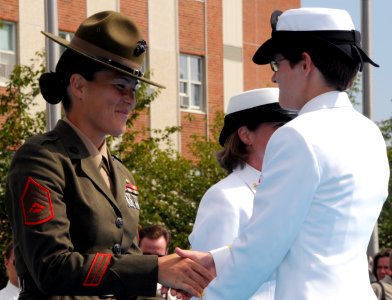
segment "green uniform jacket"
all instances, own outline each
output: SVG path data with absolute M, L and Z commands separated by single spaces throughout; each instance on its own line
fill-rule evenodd
M 21 294 L 20 299 L 102 299 L 94 296 L 115 295 L 114 299 L 130 299 L 137 295 L 155 296 L 158 272 L 157 256 L 142 256 L 139 248 L 137 231 L 139 212 L 139 206 L 137 200 L 137 190 L 131 173 L 115 158 L 110 159 L 115 195 L 108 188 L 83 143 L 73 129 L 63 121 L 59 121 L 53 131 L 31 138 L 15 153 L 7 180 L 6 206 L 13 230 L 17 274 L 24 279 L 25 290 Z M 59 297 L 64 294 L 70 297 Z

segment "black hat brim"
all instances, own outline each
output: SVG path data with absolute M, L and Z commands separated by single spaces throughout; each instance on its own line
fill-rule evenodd
M 297 116 L 297 112 L 282 109 L 278 103 L 272 103 L 263 105 L 232 113 L 225 116 L 224 121 L 224 125 L 221 131 L 219 138 L 219 142 L 222 147 L 225 143 L 229 135 L 230 135 L 238 129 L 243 126 L 248 126 L 255 127 L 261 123 L 272 122 L 287 122 L 291 120 Z
M 322 48 L 326 47 L 343 54 L 349 58 L 361 63 L 366 62 L 371 64 L 376 67 L 380 67 L 360 48 L 360 33 L 354 30 L 352 31 L 273 31 L 272 37 L 259 47 L 252 58 L 253 62 L 260 65 L 267 64 L 273 60 L 276 54 L 286 47 L 294 47 L 305 43 Z

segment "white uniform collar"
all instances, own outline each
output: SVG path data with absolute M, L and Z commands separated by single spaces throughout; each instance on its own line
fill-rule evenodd
M 298 115 L 316 110 L 323 109 L 341 107 L 353 107 L 348 97 L 347 93 L 343 92 L 336 91 L 332 91 L 317 96 L 306 103 L 299 112 Z
M 257 186 L 259 183 L 261 172 L 254 168 L 248 164 L 245 164 L 244 168 L 242 170 L 240 166 L 239 166 L 235 169 L 234 169 L 233 173 L 240 177 L 253 193 L 257 192 L 256 191 Z

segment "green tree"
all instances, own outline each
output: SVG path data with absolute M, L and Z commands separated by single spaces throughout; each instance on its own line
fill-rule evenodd
M 5 92 L 2 92 L 0 96 L 0 115 L 3 119 L 0 129 L 0 242 L 0 261 L 3 262 L 3 251 L 6 245 L 11 239 L 11 228 L 5 210 L 4 200 L 5 194 L 5 185 L 7 173 L 11 162 L 12 154 L 19 145 L 28 137 L 34 134 L 44 131 L 45 125 L 45 115 L 43 111 L 31 114 L 31 108 L 36 105 L 34 99 L 39 93 L 38 79 L 40 75 L 45 69 L 43 62 L 43 52 L 36 52 L 36 59 L 32 59 L 30 65 L 16 65 L 12 73 L 6 86 Z M 0 281 L 4 281 L 4 276 Z
M 199 201 L 209 186 L 221 179 L 225 174 L 216 161 L 213 154 L 220 146 L 216 141 L 217 137 L 215 127 L 211 127 L 211 140 L 201 136 L 192 136 L 193 142 L 189 145 L 190 151 L 199 159 L 195 160 L 184 159 L 174 148 L 170 138 L 172 134 L 182 130 L 178 127 L 169 127 L 163 130 L 156 130 L 146 129 L 146 132 L 127 131 L 122 137 L 122 142 L 117 144 L 116 151 L 128 169 L 132 171 L 139 188 L 139 201 L 141 209 L 140 216 L 140 224 L 144 226 L 154 224 L 164 224 L 170 229 L 173 239 L 170 251 L 176 246 L 189 248 L 188 237 L 192 229 Z M 135 142 L 139 136 L 146 136 L 142 140 Z M 134 119 L 129 120 L 131 124 Z
M 384 205 L 379 218 L 378 222 L 379 236 L 379 240 L 380 248 L 386 248 L 392 247 L 392 179 L 390 175 L 389 186 L 389 192 L 388 197 Z M 391 118 L 387 120 L 383 121 L 378 124 L 382 132 L 387 143 L 387 153 L 389 161 L 390 170 L 392 170 L 392 115 Z

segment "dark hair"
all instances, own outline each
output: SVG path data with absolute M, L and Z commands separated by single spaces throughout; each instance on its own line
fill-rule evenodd
M 278 51 L 287 59 L 288 59 L 292 66 L 296 64 L 303 59 L 302 54 L 305 52 L 309 54 L 314 64 L 322 74 L 326 80 L 327 84 L 339 91 L 343 91 L 349 88 L 353 82 L 360 66 L 360 62 L 349 57 L 336 48 L 323 43 L 317 43 L 311 39 L 307 42 L 301 43 L 294 43 L 289 46 L 282 46 Z
M 219 165 L 229 173 L 232 173 L 234 169 L 239 166 L 243 168 L 247 159 L 249 154 L 246 147 L 245 143 L 242 142 L 238 134 L 237 130 L 230 134 L 227 138 L 225 142 L 224 146 L 222 150 L 216 153 L 216 157 Z
M 6 247 L 5 252 L 4 250 L 4 255 L 5 259 L 8 259 L 6 260 L 10 259 L 12 251 L 13 251 L 13 244 L 11 241 Z
M 159 239 L 162 235 L 165 238 L 166 242 L 166 249 L 168 249 L 171 241 L 171 235 L 168 229 L 163 225 L 152 225 L 143 228 L 139 230 L 139 239 L 141 244 L 142 239 L 146 237 L 153 240 Z
M 68 111 L 71 107 L 71 100 L 68 95 L 66 90 L 69 84 L 71 75 L 76 73 L 82 75 L 87 81 L 92 81 L 96 72 L 106 69 L 105 66 L 90 59 L 74 51 L 67 49 L 60 58 L 56 66 L 56 72 L 45 73 L 40 76 L 39 83 L 41 93 L 47 102 L 51 104 L 58 104 L 61 100 L 65 111 Z
M 378 281 L 379 279 L 377 276 L 377 272 L 378 262 L 380 258 L 386 257 L 390 258 L 390 256 L 392 253 L 391 248 L 387 248 L 380 251 L 374 256 L 373 263 L 373 274 L 376 278 Z M 391 269 L 391 259 L 389 265 Z

